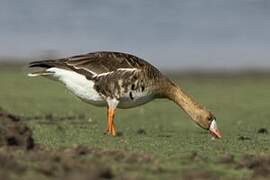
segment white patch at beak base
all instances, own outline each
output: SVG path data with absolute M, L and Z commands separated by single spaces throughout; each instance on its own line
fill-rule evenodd
M 210 134 L 215 137 L 217 138 L 221 138 L 222 137 L 221 133 L 218 128 L 217 125 L 216 120 L 213 120 L 210 125 L 209 130 Z

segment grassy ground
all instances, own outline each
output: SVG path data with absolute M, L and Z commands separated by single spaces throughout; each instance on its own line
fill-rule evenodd
M 113 138 L 103 134 L 106 126 L 106 113 L 104 108 L 99 108 L 83 103 L 72 95 L 60 84 L 44 78 L 28 78 L 23 69 L 14 69 L 0 68 L 0 106 L 10 112 L 18 115 L 32 128 L 36 144 L 41 144 L 54 151 L 63 148 L 78 147 L 75 145 L 81 145 L 87 148 L 93 148 L 105 152 L 104 159 L 90 153 L 78 158 L 90 162 L 100 161 L 108 166 L 115 178 L 127 177 L 135 179 L 153 179 L 178 178 L 195 179 L 199 177 L 209 179 L 246 179 L 254 177 L 260 177 L 260 173 L 256 173 L 256 169 L 245 164 L 245 158 L 254 156 L 268 156 L 270 152 L 270 133 L 257 133 L 261 128 L 270 129 L 270 110 L 270 98 L 269 94 L 270 84 L 270 75 L 258 76 L 247 75 L 243 76 L 182 76 L 173 78 L 189 93 L 214 113 L 217 118 L 218 126 L 225 136 L 220 140 L 212 140 L 208 133 L 194 125 L 187 116 L 174 103 L 164 100 L 157 100 L 138 108 L 117 111 L 116 123 L 120 136 Z M 51 176 L 39 175 L 34 171 L 23 175 L 22 177 L 34 179 L 39 176 L 49 180 Z M 130 160 L 124 161 L 107 152 L 120 152 L 124 154 L 123 158 Z M 28 162 L 34 166 L 40 166 L 39 162 L 33 161 Z M 135 153 L 134 164 L 131 158 Z M 149 160 L 140 159 L 139 156 Z M 15 157 L 20 158 L 20 154 Z

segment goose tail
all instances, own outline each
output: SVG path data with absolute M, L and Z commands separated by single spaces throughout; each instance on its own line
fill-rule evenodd
M 40 71 L 38 72 L 34 72 L 26 74 L 29 76 L 27 77 L 32 77 L 45 76 L 49 76 L 55 74 L 52 72 L 44 71 Z
M 41 61 L 34 61 L 29 63 L 29 68 L 43 68 L 43 70 L 35 72 L 32 72 L 27 75 L 30 77 L 45 76 L 49 76 L 55 73 L 53 72 L 48 72 L 47 69 L 54 67 L 55 67 L 60 63 L 56 60 L 43 60 Z

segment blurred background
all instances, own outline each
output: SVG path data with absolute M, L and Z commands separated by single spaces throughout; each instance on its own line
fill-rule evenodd
M 143 58 L 162 69 L 189 70 L 195 69 L 217 71 L 224 70 L 229 71 L 248 70 L 267 70 L 270 66 L 270 1 L 266 0 L 172 0 L 168 1 L 160 0 L 111 0 L 48 0 L 44 1 L 30 0 L 25 1 L 13 0 L 0 0 L 1 4 L 0 9 L 0 62 L 24 62 L 39 58 L 67 56 L 101 50 L 108 50 L 128 52 Z

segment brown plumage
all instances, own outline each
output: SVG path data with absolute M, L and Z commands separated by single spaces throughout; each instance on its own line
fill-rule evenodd
M 216 121 L 213 115 L 202 106 L 189 96 L 178 86 L 161 73 L 159 70 L 144 60 L 135 56 L 129 54 L 117 52 L 106 52 L 104 51 L 85 54 L 61 59 L 51 60 L 37 61 L 30 63 L 29 67 L 39 67 L 44 68 L 44 70 L 30 74 L 30 76 L 46 76 L 53 77 L 63 82 L 67 87 L 71 91 L 80 98 L 91 104 L 102 106 L 107 105 L 108 123 L 107 132 L 115 137 L 116 133 L 116 128 L 113 121 L 116 109 L 117 108 L 129 108 L 141 105 L 150 101 L 156 98 L 167 98 L 173 101 L 178 105 L 202 128 L 210 130 L 211 134 L 217 137 L 222 137 L 216 126 Z

